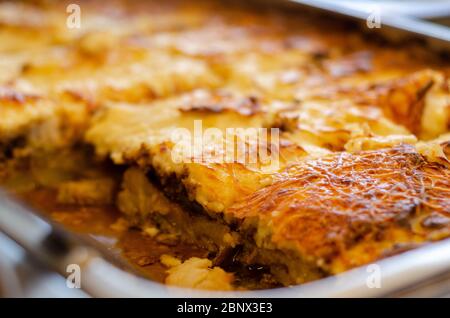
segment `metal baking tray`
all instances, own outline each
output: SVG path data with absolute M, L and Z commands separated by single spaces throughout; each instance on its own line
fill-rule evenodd
M 435 296 L 450 295 L 450 239 L 428 244 L 422 247 L 378 261 L 374 266 L 363 266 L 338 275 L 297 286 L 265 290 L 222 292 L 202 291 L 173 287 L 150 281 L 141 276 L 126 262 L 112 252 L 110 247 L 91 236 L 72 233 L 20 202 L 10 195 L 0 191 L 0 231 L 16 242 L 35 260 L 63 276 L 67 276 L 66 268 L 68 264 L 78 264 L 81 269 L 81 285 L 84 292 L 93 297 L 262 297 L 266 298 L 279 297 L 371 297 L 394 296 Z M 351 10 L 336 3 L 309 0 L 279 1 L 260 0 L 255 2 L 259 5 L 285 5 L 302 10 L 311 10 L 340 19 L 353 21 L 361 26 L 363 32 L 370 31 L 376 36 L 386 36 L 393 40 L 403 39 L 407 37 L 419 39 L 432 48 L 450 56 L 450 29 L 445 27 L 407 17 L 393 16 L 382 16 L 382 28 L 364 29 L 367 13 L 363 11 Z
M 450 16 L 450 1 L 446 0 L 339 0 L 340 4 L 350 8 L 354 8 L 368 12 L 374 8 L 377 8 L 382 11 L 396 13 L 408 16 L 411 16 L 423 19 L 430 19 L 448 17 Z M 332 3 L 337 2 L 336 0 L 321 0 L 324 2 Z

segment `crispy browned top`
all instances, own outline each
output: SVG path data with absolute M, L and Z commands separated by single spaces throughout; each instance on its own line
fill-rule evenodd
M 430 230 L 439 228 L 444 233 L 450 234 L 450 170 L 439 165 L 427 163 L 412 147 L 404 145 L 396 148 L 362 152 L 354 154 L 344 153 L 337 153 L 315 160 L 306 161 L 292 166 L 272 185 L 258 191 L 227 211 L 237 218 L 257 218 L 260 226 L 266 226 L 270 223 L 273 245 L 293 246 L 304 254 L 331 263 L 336 258 L 346 258 L 345 253 L 357 244 L 362 245 L 372 239 L 370 257 L 374 260 L 395 246 L 387 244 L 378 249 L 377 244 L 387 241 L 401 243 L 406 237 L 409 243 L 431 239 L 428 235 Z

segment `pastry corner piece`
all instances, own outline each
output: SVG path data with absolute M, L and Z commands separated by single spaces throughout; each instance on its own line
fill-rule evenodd
M 230 208 L 225 213 L 240 221 L 240 232 L 250 234 L 241 255 L 245 263 L 257 263 L 270 264 L 274 274 L 286 285 L 302 283 L 318 276 L 332 275 L 437 240 L 450 237 L 450 171 L 448 167 L 428 161 L 410 145 L 401 145 L 391 148 L 353 153 L 338 153 L 293 165 L 279 176 L 278 180 L 271 185 L 256 192 Z

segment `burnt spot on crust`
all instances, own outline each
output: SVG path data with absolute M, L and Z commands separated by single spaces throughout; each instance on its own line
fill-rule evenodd
M 229 93 L 220 91 L 212 93 L 211 91 L 199 90 L 185 97 L 183 103 L 179 108 L 180 112 L 205 113 L 220 113 L 230 111 L 238 113 L 245 116 L 251 116 L 261 112 L 263 109 L 262 104 L 259 98 L 255 96 L 240 97 L 236 97 Z
M 0 162 L 6 161 L 14 158 L 14 153 L 15 149 L 17 149 L 25 147 L 26 143 L 26 137 L 24 136 L 19 136 L 15 138 L 6 142 L 0 142 Z

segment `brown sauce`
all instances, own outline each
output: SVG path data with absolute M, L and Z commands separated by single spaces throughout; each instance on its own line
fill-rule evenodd
M 69 230 L 76 233 L 90 236 L 110 250 L 112 254 L 118 255 L 131 265 L 140 274 L 149 279 L 160 282 L 164 282 L 167 268 L 159 262 L 161 255 L 166 254 L 174 256 L 183 260 L 192 257 L 207 257 L 208 251 L 189 245 L 178 243 L 174 246 L 165 245 L 142 233 L 140 230 L 131 228 L 127 229 L 118 229 L 116 225 L 120 218 L 120 214 L 114 206 L 86 206 L 61 204 L 56 201 L 56 194 L 54 190 L 46 189 L 41 188 L 29 191 L 18 196 L 40 212 L 49 217 Z

